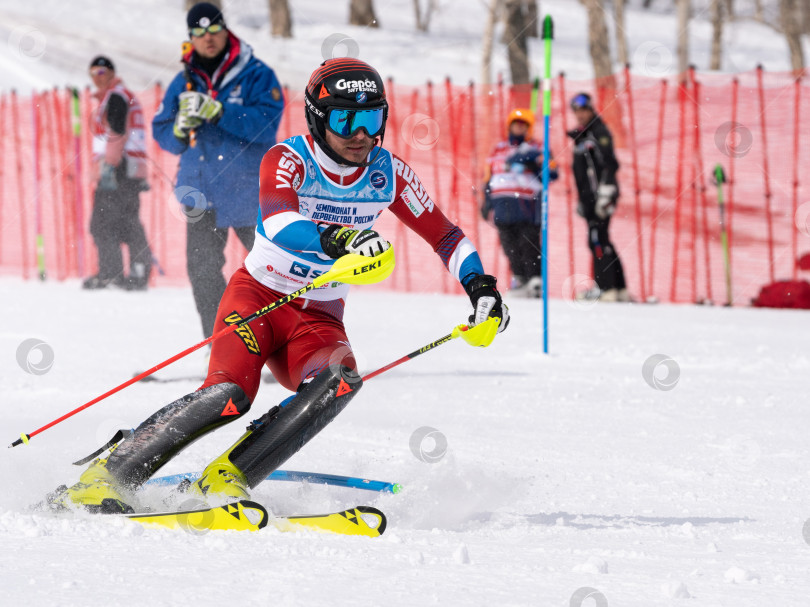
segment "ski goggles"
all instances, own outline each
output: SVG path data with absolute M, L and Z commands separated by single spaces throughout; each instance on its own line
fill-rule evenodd
M 385 121 L 385 107 L 372 108 L 374 109 L 354 110 L 333 108 L 328 111 L 326 124 L 329 130 L 335 134 L 343 138 L 348 138 L 352 136 L 359 130 L 364 130 L 368 136 L 374 137 L 382 131 Z
M 194 37 L 203 37 L 206 33 L 216 34 L 220 32 L 224 29 L 224 25 L 219 23 L 215 23 L 210 25 L 206 27 L 194 27 L 190 28 L 189 33 Z

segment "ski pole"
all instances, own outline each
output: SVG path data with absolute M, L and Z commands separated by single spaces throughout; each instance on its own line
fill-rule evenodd
M 275 481 L 287 481 L 304 482 L 381 492 L 399 493 L 403 487 L 398 483 L 322 473 L 287 470 L 276 470 L 267 476 L 264 480 Z M 143 486 L 174 486 L 186 479 L 193 482 L 200 477 L 200 473 L 190 472 L 152 478 L 145 482 Z
M 541 252 L 541 270 L 543 285 L 543 350 L 547 355 L 549 351 L 548 294 L 549 290 L 548 285 L 548 191 L 550 182 L 549 167 L 550 158 L 549 137 L 549 127 L 551 108 L 551 55 L 553 35 L 553 21 L 551 15 L 546 15 L 543 22 L 543 32 L 545 67 L 543 86 L 544 144 L 542 174 L 543 187 L 541 213 L 541 231 L 542 235 Z
M 536 77 L 533 82 L 531 93 L 530 102 L 530 108 L 534 115 L 537 116 L 538 110 L 539 91 L 540 85 L 540 78 Z
M 722 166 L 717 164 L 714 170 L 714 180 L 717 186 L 717 192 L 719 211 L 719 217 L 721 237 L 721 244 L 723 252 L 727 301 L 726 306 L 731 306 L 732 302 L 732 288 L 728 242 L 725 217 L 725 203 L 723 193 L 722 184 L 726 182 L 726 178 Z
M 491 343 L 497 333 L 500 319 L 494 318 L 489 318 L 484 322 L 472 327 L 463 324 L 455 327 L 452 332 L 412 352 L 381 368 L 361 376 L 364 382 L 424 353 L 434 349 L 460 336 L 469 344 L 474 346 L 485 347 Z
M 371 284 L 382 281 L 390 275 L 394 268 L 395 259 L 392 245 L 384 253 L 372 258 L 352 254 L 346 255 L 336 260 L 332 268 L 319 276 L 313 281 L 300 289 L 281 298 L 239 321 L 219 331 L 208 338 L 130 379 L 116 387 L 30 433 L 24 433 L 8 447 L 12 448 L 23 443 L 27 444 L 32 437 L 65 420 L 119 391 L 148 376 L 219 338 L 286 304 L 311 290 L 331 282 L 340 282 L 350 284 Z

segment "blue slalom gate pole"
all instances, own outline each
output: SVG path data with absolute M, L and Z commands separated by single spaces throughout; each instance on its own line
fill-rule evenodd
M 541 211 L 541 230 L 542 234 L 541 255 L 541 266 L 543 290 L 543 353 L 549 353 L 548 269 L 548 191 L 550 182 L 549 169 L 549 159 L 550 155 L 549 142 L 549 127 L 551 108 L 551 46 L 553 38 L 553 21 L 550 15 L 546 15 L 543 24 L 543 32 L 545 67 L 543 86 L 543 110 L 544 122 L 542 179 L 543 187 Z

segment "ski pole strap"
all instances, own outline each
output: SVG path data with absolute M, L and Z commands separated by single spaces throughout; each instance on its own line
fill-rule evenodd
M 115 434 L 106 444 L 87 456 L 73 463 L 73 465 L 81 466 L 89 462 L 108 449 L 112 447 L 125 438 L 127 438 L 134 433 L 134 429 L 120 429 Z

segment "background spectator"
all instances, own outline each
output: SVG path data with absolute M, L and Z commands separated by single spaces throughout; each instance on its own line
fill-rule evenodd
M 259 197 L 259 168 L 264 153 L 276 143 L 276 133 L 284 105 L 281 88 L 274 72 L 254 56 L 251 47 L 228 31 L 221 10 L 209 3 L 199 3 L 190 9 L 186 17 L 192 47 L 183 57 L 184 71 L 178 74 L 168 87 L 161 106 L 153 121 L 153 135 L 162 148 L 181 157 L 176 185 L 187 217 L 187 269 L 205 337 L 211 337 L 218 304 L 227 284 L 222 272 L 225 261 L 224 251 L 230 226 L 247 250 L 253 246 Z
M 91 60 L 89 72 L 96 89 L 93 96 L 99 101 L 91 125 L 93 136 L 93 157 L 98 176 L 90 225 L 90 231 L 98 251 L 98 273 L 84 281 L 83 289 L 101 289 L 112 285 L 132 290 L 145 290 L 149 279 L 152 256 L 139 215 L 140 206 L 139 193 L 149 189 L 146 179 L 144 117 L 139 102 L 116 75 L 113 63 L 107 57 L 99 56 Z M 124 277 L 121 244 L 128 246 L 130 266 L 129 276 Z
M 610 240 L 608 230 L 611 216 L 616 208 L 619 192 L 616 174 L 620 166 L 615 155 L 610 131 L 594 110 L 590 95 L 580 93 L 572 98 L 570 105 L 575 115 L 578 126 L 567 133 L 575 142 L 573 153 L 573 169 L 579 200 L 577 211 L 588 223 L 588 244 L 593 256 L 593 272 L 596 285 L 577 297 L 583 299 L 598 299 L 602 301 L 631 301 L 626 286 L 622 264 L 613 244 Z
M 481 209 L 482 216 L 488 221 L 490 214 L 499 234 L 501 245 L 509 261 L 513 276 L 512 289 L 508 292 L 514 296 L 529 297 L 540 297 L 542 293 L 541 264 L 541 221 L 542 165 L 543 161 L 542 144 L 532 139 L 534 115 L 530 109 L 519 109 L 512 110 L 507 119 L 508 139 L 497 144 L 489 157 L 485 176 L 484 199 Z M 555 164 L 550 160 L 550 179 L 554 180 L 558 177 Z

